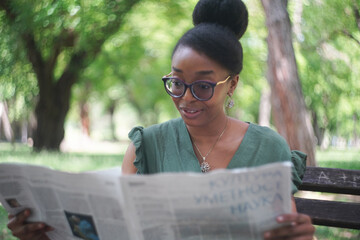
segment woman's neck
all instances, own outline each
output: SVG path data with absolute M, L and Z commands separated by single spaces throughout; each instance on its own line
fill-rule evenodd
M 223 132 L 225 127 L 228 129 L 231 121 L 229 117 L 224 114 L 224 115 L 212 121 L 205 125 L 199 126 L 186 126 L 193 142 L 194 140 L 195 142 L 200 144 L 209 142 L 211 143 Z

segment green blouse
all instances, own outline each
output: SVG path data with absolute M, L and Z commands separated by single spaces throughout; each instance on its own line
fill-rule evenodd
M 200 165 L 193 149 L 190 137 L 185 124 L 181 118 L 177 118 L 169 121 L 146 128 L 140 127 L 133 128 L 129 133 L 129 137 L 136 148 L 136 158 L 134 162 L 139 174 L 147 174 L 165 172 L 201 172 Z M 277 133 L 269 128 L 250 123 L 249 127 L 238 149 L 227 167 L 229 169 L 245 167 L 252 167 L 274 162 L 291 161 L 293 164 L 292 179 L 293 177 L 292 192 L 297 192 L 297 188 L 301 183 L 301 179 L 305 170 L 306 155 L 302 152 L 290 150 L 285 140 Z

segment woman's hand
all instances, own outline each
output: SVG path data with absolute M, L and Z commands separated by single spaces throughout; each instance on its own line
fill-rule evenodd
M 285 214 L 277 217 L 277 223 L 287 223 L 287 225 L 264 233 L 264 239 L 267 240 L 283 239 L 300 240 L 312 240 L 314 235 L 315 229 L 311 222 L 311 218 L 307 215 L 298 213 L 293 213 L 289 214 Z
M 21 240 L 49 240 L 45 233 L 54 229 L 48 226 L 43 223 L 26 223 L 26 219 L 31 215 L 30 210 L 27 209 L 22 212 L 16 215 L 17 216 L 11 215 L 9 215 L 8 218 L 9 220 L 7 226 L 11 231 L 13 235 Z

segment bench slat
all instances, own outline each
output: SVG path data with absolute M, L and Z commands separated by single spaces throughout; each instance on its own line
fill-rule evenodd
M 298 212 L 303 213 L 308 215 L 312 218 L 313 224 L 326 226 L 346 228 L 356 229 L 360 229 L 360 203 L 339 202 L 333 201 L 316 200 L 310 199 L 298 198 L 296 197 L 295 199 Z
M 332 168 L 311 167 L 307 167 L 305 174 L 303 178 L 303 182 L 299 189 L 300 190 L 312 191 L 334 193 L 349 194 L 356 195 L 360 195 L 360 171 Z

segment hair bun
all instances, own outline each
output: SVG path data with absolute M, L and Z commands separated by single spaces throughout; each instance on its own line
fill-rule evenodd
M 199 0 L 194 9 L 193 14 L 193 22 L 195 26 L 202 23 L 212 23 L 221 25 L 227 27 L 240 39 L 245 32 L 247 28 L 248 22 L 248 12 L 246 7 L 244 3 L 240 0 Z

